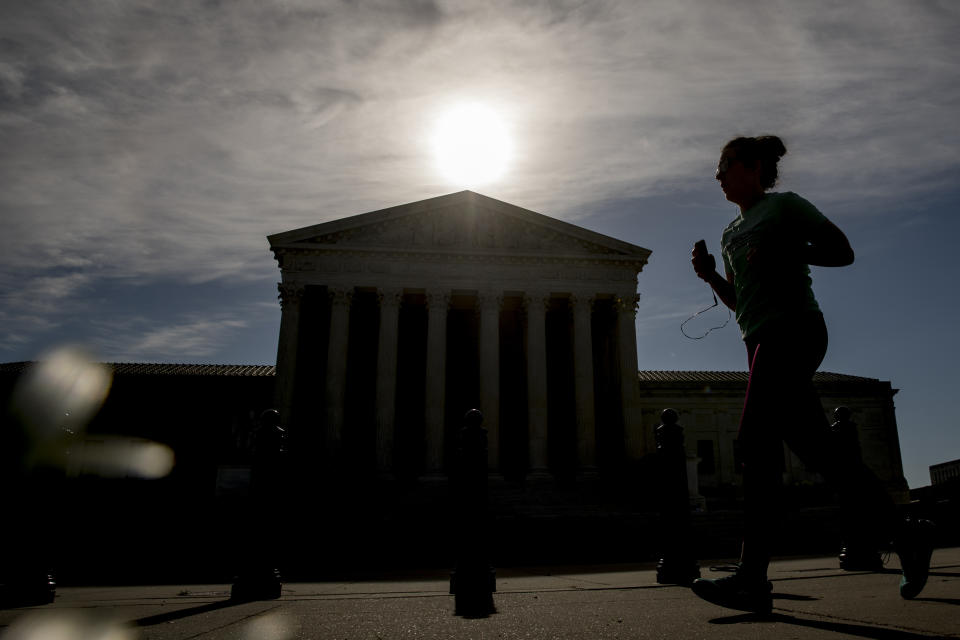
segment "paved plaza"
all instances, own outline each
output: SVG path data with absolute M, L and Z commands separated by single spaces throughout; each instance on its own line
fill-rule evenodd
M 486 618 L 465 618 L 454 615 L 454 598 L 448 594 L 448 574 L 438 571 L 397 575 L 357 575 L 348 580 L 285 584 L 281 599 L 235 604 L 229 600 L 230 584 L 103 587 L 61 587 L 51 606 L 0 610 L 1 640 L 51 640 L 326 639 L 481 638 L 500 639 L 602 638 L 808 639 L 870 638 L 880 640 L 942 638 L 960 638 L 960 548 L 935 550 L 929 584 L 918 599 L 904 602 L 897 593 L 899 565 L 894 554 L 881 574 L 840 571 L 835 557 L 776 560 L 770 568 L 774 591 L 774 613 L 767 618 L 723 609 L 697 599 L 686 587 L 657 585 L 655 569 L 648 565 L 608 565 L 588 567 L 499 568 L 494 613 Z M 705 577 L 724 575 L 705 566 Z

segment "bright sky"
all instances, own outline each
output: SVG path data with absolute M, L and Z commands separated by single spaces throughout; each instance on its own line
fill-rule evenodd
M 778 189 L 800 192 L 847 232 L 857 253 L 857 263 L 846 269 L 814 269 L 815 287 L 832 334 L 825 370 L 890 380 L 895 388 L 905 472 L 912 487 L 929 484 L 928 465 L 960 458 L 955 392 L 960 389 L 956 247 L 960 241 L 960 58 L 956 50 L 960 4 L 949 1 L 563 1 L 425 0 L 350 2 L 297 0 L 68 2 L 3 2 L 0 13 L 0 361 L 29 360 L 64 342 L 82 343 L 102 361 L 273 363 L 280 315 L 276 297 L 278 274 L 265 235 L 461 190 L 435 162 L 435 129 L 452 107 L 469 103 L 493 113 L 512 146 L 503 176 L 473 190 L 652 249 L 652 258 L 639 280 L 638 348 L 641 369 L 744 370 L 745 354 L 733 325 L 698 342 L 682 337 L 678 324 L 712 299 L 688 266 L 691 244 L 702 237 L 715 252 L 723 226 L 737 214 L 712 179 L 721 146 L 736 134 L 778 133 L 788 145 Z

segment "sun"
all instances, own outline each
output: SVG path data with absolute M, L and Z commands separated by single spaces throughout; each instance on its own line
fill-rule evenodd
M 506 125 L 494 110 L 479 104 L 462 104 L 445 112 L 437 122 L 433 137 L 434 158 L 438 169 L 449 181 L 465 187 L 488 184 L 502 177 L 506 171 L 512 154 L 512 143 Z

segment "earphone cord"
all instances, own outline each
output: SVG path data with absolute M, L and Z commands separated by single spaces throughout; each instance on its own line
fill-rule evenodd
M 703 335 L 695 337 L 688 334 L 684 331 L 684 326 L 691 320 L 705 312 L 719 305 L 715 292 L 713 295 L 713 304 L 706 308 L 692 315 L 679 326 L 684 336 L 690 339 L 697 340 L 705 338 L 709 333 L 715 330 L 724 328 L 729 322 L 732 316 L 730 309 L 728 307 L 728 317 L 724 323 L 718 326 L 713 327 L 707 330 Z

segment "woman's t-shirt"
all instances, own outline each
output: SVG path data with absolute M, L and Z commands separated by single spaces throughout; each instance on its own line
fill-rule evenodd
M 793 314 L 820 310 L 811 287 L 810 269 L 801 256 L 815 228 L 827 220 L 811 203 L 794 193 L 768 193 L 752 207 L 727 225 L 722 234 L 722 255 L 725 267 L 732 275 L 737 298 L 736 318 L 745 339 L 769 321 Z M 757 249 L 754 264 L 748 264 L 747 255 L 752 248 Z

